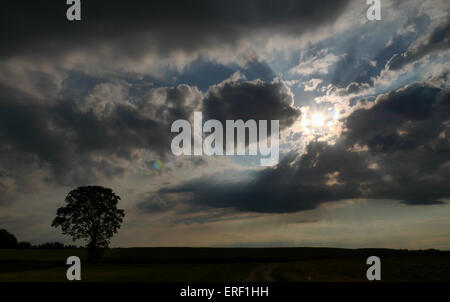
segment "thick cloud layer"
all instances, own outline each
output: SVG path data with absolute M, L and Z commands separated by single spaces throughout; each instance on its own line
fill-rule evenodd
M 120 160 L 127 162 L 134 160 L 135 151 L 141 149 L 150 150 L 163 156 L 170 148 L 170 125 L 175 119 L 188 119 L 200 103 L 202 95 L 197 89 L 184 85 L 176 87 L 151 88 L 144 96 L 132 100 L 113 103 L 111 100 L 95 101 L 95 93 L 100 93 L 101 87 L 83 101 L 61 100 L 46 103 L 38 102 L 28 96 L 4 86 L 0 86 L 0 158 L 2 167 L 8 167 L 8 172 L 13 177 L 24 173 L 19 163 L 30 162 L 50 171 L 50 179 L 63 184 L 76 184 L 89 182 L 99 176 L 112 176 L 124 173 L 125 168 L 120 165 Z M 34 165 L 26 165 L 31 170 Z
M 162 196 L 170 194 L 173 202 L 173 195 L 191 196 L 189 203 L 216 208 L 229 207 L 244 211 L 279 213 L 312 209 L 325 202 L 354 198 L 366 198 L 399 200 L 408 204 L 435 204 L 450 196 L 448 181 L 450 174 L 450 119 L 450 91 L 425 84 L 414 84 L 408 87 L 378 97 L 375 105 L 369 109 L 360 109 L 352 113 L 346 121 L 347 130 L 334 146 L 323 142 L 311 142 L 303 155 L 289 154 L 276 167 L 256 172 L 253 179 L 246 183 L 232 183 L 224 184 L 208 179 L 198 179 L 178 186 L 161 189 L 158 193 Z M 145 203 L 139 206 L 146 209 Z
M 226 81 L 210 88 L 203 102 L 205 116 L 209 119 L 215 119 L 220 121 L 225 125 L 225 120 L 236 120 L 240 119 L 245 121 L 250 120 L 279 120 L 281 129 L 291 126 L 300 115 L 300 110 L 293 106 L 293 95 L 285 85 L 280 80 L 275 80 L 271 82 L 265 82 L 257 80 L 252 82 L 234 82 Z
M 328 0 L 306 1 L 285 0 L 269 1 L 210 1 L 206 0 L 196 1 L 129 1 L 125 4 L 121 1 L 96 1 L 82 2 L 82 22 L 67 22 L 66 17 L 67 6 L 64 1 L 10 1 L 2 5 L 0 35 L 2 41 L 8 41 L 8 47 L 1 47 L 0 56 L 5 57 L 32 54 L 49 55 L 54 56 L 61 53 L 80 49 L 96 49 L 100 51 L 106 47 L 117 56 L 139 57 L 153 50 L 163 54 L 177 50 L 192 51 L 204 47 L 219 47 L 223 45 L 232 45 L 241 39 L 255 33 L 265 32 L 272 33 L 301 33 L 336 19 L 346 7 L 348 0 Z
M 45 172 L 41 178 L 64 185 L 73 185 L 84 184 L 104 178 L 108 179 L 126 173 L 130 163 L 138 159 L 141 150 L 154 152 L 163 158 L 171 153 L 170 146 L 174 134 L 170 130 L 172 122 L 179 119 L 191 120 L 195 111 L 206 110 L 204 114 L 210 118 L 225 119 L 279 119 L 283 127 L 290 125 L 299 114 L 299 110 L 292 106 L 293 100 L 289 90 L 279 81 L 265 82 L 259 81 L 249 82 L 225 82 L 212 87 L 205 97 L 197 88 L 186 85 L 180 85 L 176 87 L 142 88 L 123 81 L 109 82 L 97 84 L 85 97 L 76 99 L 37 100 L 30 96 L 4 85 L 0 86 L 0 162 L 2 167 L 0 171 L 1 189 L 6 192 L 11 181 L 16 182 L 25 174 L 41 170 Z

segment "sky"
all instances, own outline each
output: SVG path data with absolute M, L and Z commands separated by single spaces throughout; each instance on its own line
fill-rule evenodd
M 19 241 L 38 243 L 55 240 L 72 243 L 50 224 L 68 192 L 81 185 L 101 185 L 112 189 L 122 198 L 118 207 L 126 210 L 123 225 L 111 242 L 112 247 L 163 246 L 249 247 L 320 246 L 355 248 L 374 247 L 418 249 L 450 249 L 450 33 L 449 2 L 444 0 L 381 0 L 381 20 L 368 20 L 366 0 L 266 1 L 81 1 L 81 21 L 67 21 L 65 1 L 19 1 L 3 3 L 0 17 L 0 226 L 15 234 Z M 259 156 L 175 156 L 171 149 L 171 123 L 180 119 L 192 121 L 194 112 L 202 112 L 204 119 L 229 120 L 278 120 L 280 127 L 279 163 L 268 167 L 261 166 Z

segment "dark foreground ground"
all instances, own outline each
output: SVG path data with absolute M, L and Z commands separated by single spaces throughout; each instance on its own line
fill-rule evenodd
M 82 281 L 126 282 L 130 281 L 149 282 L 213 282 L 236 281 L 286 281 L 290 282 L 309 281 L 353 282 L 366 281 L 367 257 L 375 255 L 381 258 L 381 271 L 382 281 L 450 281 L 450 251 L 438 251 L 434 250 L 418 251 L 379 249 L 292 248 L 128 248 L 124 249 L 116 248 L 107 251 L 99 263 L 86 263 L 84 249 L 65 250 L 0 250 L 0 282 L 14 281 L 25 282 L 66 281 L 66 259 L 70 256 L 79 256 L 82 263 Z

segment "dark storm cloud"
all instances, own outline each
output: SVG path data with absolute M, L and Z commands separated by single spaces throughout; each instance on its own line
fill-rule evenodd
M 405 52 L 401 54 L 396 54 L 390 59 L 386 65 L 386 68 L 390 70 L 399 70 L 404 66 L 415 61 L 419 60 L 427 55 L 435 52 L 441 50 L 445 50 L 450 48 L 450 23 L 448 20 L 447 22 L 440 24 L 431 30 L 424 38 L 424 40 L 411 47 Z
M 244 183 L 222 183 L 208 179 L 199 179 L 174 187 L 163 188 L 158 192 L 159 196 L 178 194 L 192 197 L 191 204 L 218 208 L 229 207 L 245 211 L 280 213 L 313 209 L 322 203 L 337 200 L 352 198 L 377 198 L 400 200 L 407 204 L 431 204 L 442 203 L 441 199 L 450 197 L 450 188 L 448 184 L 450 177 L 450 91 L 423 84 L 415 84 L 405 88 L 379 97 L 375 105 L 369 109 L 360 109 L 351 114 L 346 122 L 347 130 L 334 146 L 323 142 L 313 142 L 308 145 L 305 153 L 301 156 L 293 154 L 287 156 L 275 167 L 256 172 L 252 180 Z M 146 209 L 145 203 L 140 205 L 141 209 Z
M 376 161 L 379 167 L 377 170 L 382 181 L 378 180 L 367 195 L 377 198 L 385 198 L 398 199 L 410 204 L 428 204 L 439 203 L 441 198 L 450 197 L 450 189 L 448 185 L 450 168 L 450 126 L 449 122 L 450 112 L 450 93 L 448 89 L 441 89 L 421 84 L 414 84 L 407 88 L 396 92 L 392 92 L 381 97 L 373 108 L 369 110 L 358 110 L 351 115 L 347 122 L 348 131 L 346 135 L 346 141 L 348 145 L 356 144 L 368 146 L 370 156 Z
M 313 1 L 281 0 L 259 1 L 211 1 L 207 0 L 191 1 L 168 1 L 86 1 L 82 3 L 82 19 L 79 23 L 66 21 L 66 11 L 68 7 L 64 1 L 12 1 L 2 4 L 0 34 L 2 44 L 7 43 L 8 47 L 1 47 L 0 56 L 7 57 L 30 54 L 55 55 L 73 50 L 103 46 L 116 50 L 115 55 L 133 58 L 154 50 L 163 54 L 175 50 L 193 51 L 204 46 L 215 47 L 224 44 L 232 45 L 249 34 L 264 32 L 277 32 L 297 34 L 335 20 L 345 8 L 349 0 L 321 0 Z
M 316 208 L 320 203 L 354 197 L 359 194 L 358 187 L 351 183 L 334 186 L 327 185 L 329 178 L 328 173 L 333 173 L 337 169 L 352 167 L 353 177 L 357 182 L 362 177 L 369 178 L 364 158 L 355 156 L 344 149 L 331 149 L 324 143 L 314 143 L 308 146 L 308 153 L 300 158 L 295 154 L 291 154 L 282 159 L 276 168 L 270 169 L 255 173 L 254 177 L 251 181 L 236 183 L 223 183 L 209 179 L 198 179 L 173 188 L 164 188 L 157 193 L 163 196 L 176 193 L 183 195 L 194 194 L 190 202 L 197 206 L 223 208 L 230 207 L 242 211 L 273 213 L 293 212 L 312 209 Z M 141 205 L 140 209 L 146 209 L 145 205 Z
M 0 86 L 0 154 L 1 166 L 14 175 L 20 170 L 19 163 L 28 162 L 36 164 L 41 168 L 48 168 L 51 173 L 51 180 L 64 184 L 85 183 L 102 176 L 110 177 L 124 173 L 126 168 L 117 163 L 117 158 L 129 162 L 135 159 L 134 151 L 140 149 L 151 150 L 163 156 L 170 148 L 170 124 L 177 119 L 185 119 L 191 116 L 197 102 L 201 102 L 201 95 L 199 91 L 186 85 L 176 87 L 160 88 L 156 89 L 164 99 L 163 104 L 158 104 L 151 95 L 136 99 L 132 102 L 106 104 L 107 112 L 97 112 L 96 103 L 94 105 L 80 101 L 64 100 L 42 103 L 36 101 L 31 97 L 5 86 Z
M 66 185 L 76 185 L 121 175 L 127 172 L 130 163 L 138 159 L 136 151 L 143 150 L 150 150 L 163 157 L 170 153 L 172 135 L 170 128 L 173 121 L 180 119 L 191 120 L 194 111 L 202 110 L 202 101 L 208 117 L 220 119 L 279 119 L 282 127 L 290 125 L 299 115 L 298 109 L 292 106 L 292 96 L 287 88 L 280 81 L 264 82 L 259 80 L 250 82 L 224 82 L 212 87 L 205 97 L 197 88 L 186 85 L 180 85 L 176 87 L 140 88 L 123 81 L 99 83 L 90 89 L 83 98 L 50 100 L 43 101 L 4 85 L 0 86 L 0 186 L 3 193 L 12 192 L 12 185 L 20 178 L 20 174 L 26 174 L 36 171 L 47 171 L 40 178 Z M 195 159 L 196 166 L 204 164 L 203 158 Z
M 411 148 L 415 149 L 420 144 L 427 143 L 431 140 L 435 139 L 445 128 L 443 122 L 450 117 L 449 91 L 420 84 L 415 84 L 405 89 L 389 93 L 378 98 L 377 103 L 374 107 L 369 110 L 361 109 L 354 112 L 347 120 L 346 124 L 349 129 L 346 135 L 347 143 L 352 144 L 357 143 L 361 145 L 368 145 L 371 150 L 379 152 L 397 151 L 400 149 Z
M 245 121 L 252 119 L 257 121 L 260 120 L 279 120 L 281 129 L 290 126 L 300 115 L 300 110 L 293 106 L 293 96 L 285 85 L 280 80 L 274 80 L 270 82 L 265 82 L 257 80 L 249 82 L 231 82 L 227 81 L 217 85 L 213 86 L 209 89 L 203 102 L 204 113 L 207 119 L 215 119 L 220 121 L 225 125 L 225 120 L 236 120 L 241 119 Z

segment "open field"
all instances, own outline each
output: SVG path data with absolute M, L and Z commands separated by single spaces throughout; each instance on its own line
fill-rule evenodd
M 450 281 L 450 252 L 445 252 L 432 250 L 422 251 L 393 250 L 385 249 L 344 249 L 322 248 L 125 248 L 127 249 L 115 248 L 107 251 L 101 261 L 87 264 L 84 249 L 64 250 L 0 250 L 0 282 L 17 281 L 31 282 L 36 281 L 41 282 L 50 281 L 55 282 L 66 281 L 66 258 L 73 255 L 79 256 L 82 262 L 82 281 L 126 282 L 130 281 L 147 282 L 190 282 L 253 281 L 285 281 L 289 282 L 316 281 L 334 281 L 353 282 L 366 281 L 366 257 L 374 255 L 381 257 L 382 281 Z

